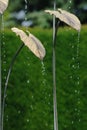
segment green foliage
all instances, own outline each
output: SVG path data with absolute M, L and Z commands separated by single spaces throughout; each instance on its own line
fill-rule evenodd
M 29 130 L 27 129 L 36 130 L 40 129 L 43 130 L 53 130 L 53 90 L 52 85 L 53 87 L 52 78 L 52 30 L 43 29 L 39 28 L 30 28 L 29 31 L 39 38 L 42 42 L 46 49 L 46 56 L 44 59 L 45 70 L 43 69 L 41 61 L 36 57 L 34 55 L 27 47 L 24 47 L 21 52 L 17 58 L 12 71 L 8 86 L 6 102 L 5 111 L 4 125 L 4 129 L 9 130 Z M 56 61 L 57 96 L 58 111 L 59 125 L 59 130 L 86 130 L 87 126 L 87 100 L 86 102 L 87 96 L 87 87 L 86 89 L 87 83 L 87 37 L 87 25 L 82 28 L 80 39 L 79 58 L 76 58 L 77 53 L 78 37 L 77 32 L 66 27 L 60 28 L 57 36 Z M 2 46 L 2 86 L 4 90 L 5 78 L 9 65 L 14 54 L 21 43 L 20 39 L 13 33 L 9 30 L 6 30 L 4 39 L 5 45 Z M 4 58 L 4 50 L 7 56 Z M 79 80 L 80 84 L 78 86 L 78 77 L 80 78 Z M 80 63 L 80 68 L 77 67 L 78 63 Z M 74 62 L 71 58 L 75 57 Z M 4 70 L 6 67 L 6 73 Z M 73 69 L 73 65 L 75 66 Z
M 50 23 L 52 24 L 52 17 L 49 17 L 51 16 L 47 14 L 43 11 L 35 12 L 37 11 L 33 12 L 27 15 L 27 18 L 31 20 L 32 20 L 33 24 L 33 26 L 35 26 L 43 28 L 48 28 L 52 26 L 48 23 Z
M 37 0 L 27 0 L 27 7 L 29 8 L 25 9 L 26 7 L 26 2 L 23 0 L 19 0 L 17 1 L 15 0 L 13 4 L 13 0 L 11 0 L 9 3 L 8 9 L 5 11 L 7 12 L 5 16 L 6 18 L 5 17 L 6 22 L 5 26 L 10 27 L 14 26 L 21 25 L 21 24 L 24 20 L 24 18 L 22 19 L 17 19 L 15 16 L 21 11 L 24 11 L 26 15 L 27 21 L 29 21 L 29 20 L 33 22 L 33 26 L 37 26 L 39 25 L 41 27 L 49 28 L 48 21 L 52 18 L 50 18 L 46 15 L 44 14 L 44 10 L 47 9 L 53 9 L 53 0 L 43 0 L 45 1 Z M 80 19 L 82 23 L 87 23 L 87 2 L 86 0 L 82 1 L 74 0 L 67 1 L 69 0 L 56 0 L 57 4 L 57 8 L 61 8 L 66 10 L 74 14 Z M 51 22 L 50 25 L 52 25 Z M 17 13 L 17 14 L 13 14 L 16 13 Z

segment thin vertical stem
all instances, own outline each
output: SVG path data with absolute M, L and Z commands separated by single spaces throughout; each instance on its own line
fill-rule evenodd
M 1 130 L 1 25 L 2 23 L 1 22 L 2 16 L 0 14 L 0 130 Z
M 57 102 L 56 89 L 56 58 L 55 51 L 56 37 L 56 33 L 57 33 L 55 25 L 56 25 L 56 19 L 54 15 L 53 16 L 53 99 L 54 113 L 54 130 L 58 130 L 58 120 L 57 107 Z M 56 0 L 54 2 L 54 11 L 56 8 Z
M 22 44 L 16 52 L 12 59 L 9 69 L 6 80 L 5 85 L 3 98 L 2 107 L 2 130 L 3 130 L 3 124 L 4 122 L 3 123 L 4 119 L 4 113 L 5 105 L 6 95 L 8 83 L 9 79 L 13 66 L 16 59 L 16 58 L 20 52 L 24 45 L 24 43 L 22 43 Z

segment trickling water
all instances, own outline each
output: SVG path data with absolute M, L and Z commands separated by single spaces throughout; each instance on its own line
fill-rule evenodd
M 46 73 L 45 66 L 43 61 L 41 61 L 41 66 L 43 79 L 42 83 L 45 87 L 46 85 L 46 78 L 45 80 Z
M 77 101 L 78 105 L 77 112 L 78 122 L 80 122 L 81 121 L 80 116 L 81 111 L 80 110 L 80 103 L 81 103 L 80 99 L 81 101 L 80 96 L 80 87 L 79 89 L 80 82 L 80 78 L 78 73 L 78 75 L 76 81 L 77 82 L 76 86 L 77 84 Z M 77 64 L 77 72 L 79 73 L 80 65 L 79 60 L 79 56 L 80 42 L 80 32 L 78 32 L 78 38 L 77 45 L 77 49 L 76 60 L 78 61 Z
M 72 0 L 69 0 L 69 4 L 68 2 L 69 6 L 66 8 L 69 8 L 70 11 L 71 8 Z
M 45 66 L 43 61 L 41 61 L 42 69 L 42 75 L 45 75 Z
M 80 116 L 81 111 L 80 110 L 80 104 L 81 102 L 80 99 L 81 101 L 80 96 L 80 90 L 79 86 L 80 84 L 79 69 L 80 69 L 79 56 L 80 42 L 80 32 L 78 32 L 78 37 L 77 42 L 75 45 L 74 43 L 70 43 L 70 44 L 72 51 L 72 59 L 71 57 L 72 62 L 71 63 L 73 64 L 69 65 L 71 67 L 72 73 L 69 77 L 71 81 L 72 80 L 74 82 L 75 90 L 74 91 L 75 95 L 75 99 L 74 99 L 77 103 L 76 108 L 74 108 L 75 117 L 73 117 L 77 119 L 77 120 L 74 125 L 74 119 L 72 119 L 71 123 L 73 126 L 77 123 L 81 121 Z M 74 34 L 71 35 L 74 37 Z
M 24 11 L 25 13 L 25 17 L 22 25 L 26 28 L 27 31 L 27 17 L 28 5 L 28 1 L 26 0 L 24 0 L 25 4 Z
M 8 123 L 9 118 L 8 114 L 7 116 L 6 114 L 6 120 Z
M 6 67 L 6 54 L 5 45 L 5 41 L 3 40 L 5 40 L 4 27 L 4 16 L 2 14 L 2 28 L 1 26 L 2 34 L 2 40 L 1 44 L 2 56 L 1 54 L 2 60 L 2 67 L 4 67 L 3 70 L 3 75 L 4 75 L 3 79 L 5 80 L 6 78 L 6 70 L 7 72 Z M 4 82 L 4 81 L 3 80 L 3 82 Z

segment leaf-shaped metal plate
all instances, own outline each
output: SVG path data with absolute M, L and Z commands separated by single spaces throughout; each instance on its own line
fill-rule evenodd
M 73 14 L 61 9 L 56 10 L 58 11 L 50 10 L 46 10 L 44 11 L 52 15 L 55 15 L 56 18 L 59 18 L 59 20 L 64 22 L 70 26 L 78 31 L 82 30 L 81 29 L 81 24 L 79 19 Z
M 8 5 L 8 0 L 0 0 L 0 14 L 4 14 L 3 13 L 6 9 Z
M 39 39 L 38 39 L 33 35 L 30 33 L 29 36 L 23 31 L 15 27 L 11 29 L 13 30 L 12 31 L 16 33 L 16 35 L 19 35 L 21 40 L 24 42 L 24 43 L 35 55 L 42 60 L 44 57 L 46 53 L 45 50 L 44 46 L 42 44 Z

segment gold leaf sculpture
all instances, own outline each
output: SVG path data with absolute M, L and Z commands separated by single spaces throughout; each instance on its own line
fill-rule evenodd
M 28 36 L 24 31 L 23 31 L 15 27 L 14 28 L 13 26 L 12 31 L 16 33 L 16 35 L 20 36 L 20 38 L 23 42 L 35 55 L 42 60 L 44 58 L 45 54 L 46 54 L 45 49 L 39 39 L 37 39 L 34 35 L 33 36 L 30 32 Z
M 78 31 L 82 30 L 81 29 L 81 24 L 78 18 L 73 14 L 61 9 L 56 10 L 58 11 L 49 10 L 45 10 L 45 12 L 49 13 L 51 15 L 55 15 L 56 18 L 59 18 L 59 20 L 65 22 L 65 23 Z
M 8 5 L 8 0 L 0 0 L 0 14 L 4 14 L 3 13 L 6 9 Z

